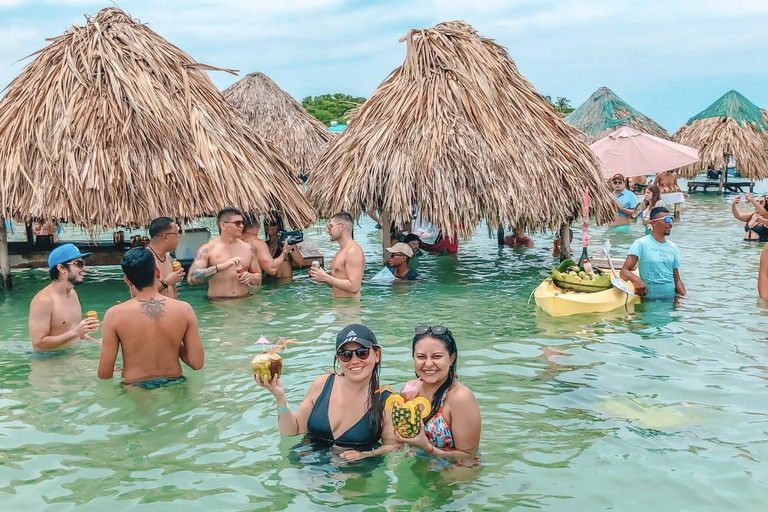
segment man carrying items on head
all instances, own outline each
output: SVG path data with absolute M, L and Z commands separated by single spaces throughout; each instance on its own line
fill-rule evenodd
M 150 241 L 148 247 L 154 256 L 156 265 L 156 274 L 158 290 L 161 294 L 175 299 L 178 298 L 177 284 L 184 279 L 184 270 L 173 271 L 173 263 L 168 253 L 176 250 L 179 244 L 180 232 L 175 222 L 167 217 L 160 217 L 153 220 L 149 226 Z
M 631 217 L 638 203 L 636 195 L 626 188 L 625 177 L 621 174 L 615 174 L 611 180 L 611 185 L 613 193 L 618 204 L 618 219 L 611 223 L 611 227 L 616 226 L 629 225 Z
M 332 298 L 342 298 L 346 297 L 357 298 L 361 296 L 360 292 L 365 263 L 365 257 L 362 249 L 353 239 L 353 230 L 354 226 L 352 217 L 346 212 L 339 212 L 330 219 L 327 230 L 331 241 L 337 241 L 340 247 L 331 263 L 333 276 L 320 267 L 312 267 L 309 272 L 311 279 L 317 282 L 326 284 L 332 288 Z
M 194 285 L 209 281 L 208 298 L 236 298 L 248 295 L 248 286 L 261 284 L 261 270 L 253 248 L 247 243 L 239 239 L 242 234 L 244 223 L 243 215 L 239 210 L 230 207 L 220 211 L 217 216 L 217 223 L 221 234 L 200 248 L 190 269 L 187 280 L 190 285 Z
M 413 255 L 413 251 L 409 245 L 405 243 L 399 242 L 386 249 L 391 255 L 387 267 L 397 279 L 412 280 L 419 279 L 419 275 L 416 271 L 409 268 L 409 262 Z
M 102 344 L 98 367 L 98 378 L 111 379 L 114 373 L 118 349 L 122 350 L 123 368 L 122 375 L 124 384 L 150 389 L 184 381 L 180 360 L 196 371 L 204 366 L 204 352 L 194 311 L 189 304 L 163 295 L 158 290 L 155 274 L 155 260 L 152 253 L 144 247 L 135 247 L 126 252 L 121 263 L 125 276 L 125 281 L 132 290 L 132 299 L 109 309 L 104 316 Z
M 49 274 L 52 282 L 35 295 L 30 304 L 29 321 L 30 338 L 35 352 L 41 352 L 61 348 L 78 339 L 86 339 L 94 341 L 88 334 L 99 329 L 99 321 L 94 318 L 82 319 L 82 309 L 75 287 L 84 281 L 86 260 L 92 253 L 81 253 L 74 244 L 68 243 L 55 248 L 48 256 Z
M 659 207 L 651 209 L 651 234 L 644 236 L 633 243 L 620 273 L 621 278 L 633 282 L 636 294 L 649 299 L 673 298 L 676 294 L 685 296 L 686 290 L 679 273 L 680 264 L 678 250 L 675 244 L 665 239 L 671 233 L 673 218 L 668 209 L 663 207 Z M 639 277 L 632 272 L 637 265 L 639 269 Z

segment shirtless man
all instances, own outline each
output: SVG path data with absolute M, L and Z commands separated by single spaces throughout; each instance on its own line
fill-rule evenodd
M 114 373 L 118 349 L 122 351 L 123 369 L 122 373 L 123 383 L 151 389 L 183 380 L 180 360 L 194 370 L 202 369 L 204 362 L 204 352 L 198 329 L 198 323 L 192 307 L 188 304 L 163 295 L 158 291 L 155 274 L 155 260 L 153 254 L 143 246 L 127 250 L 121 262 L 126 284 L 135 290 L 130 300 L 112 307 L 105 313 L 103 325 L 103 337 L 98 367 L 98 378 L 111 379 Z
M 340 212 L 331 217 L 327 230 L 331 241 L 338 241 L 340 248 L 331 262 L 332 270 L 332 275 L 319 267 L 312 267 L 309 272 L 312 279 L 319 283 L 324 283 L 331 287 L 332 297 L 337 298 L 348 297 L 359 298 L 363 273 L 365 265 L 365 257 L 362 249 L 353 239 L 353 220 L 347 212 Z
M 758 293 L 760 298 L 764 300 L 768 300 L 768 243 L 762 249 L 759 262 L 758 283 Z
M 208 298 L 236 298 L 248 295 L 248 286 L 261 284 L 261 270 L 253 248 L 247 243 L 239 239 L 242 234 L 244 222 L 242 213 L 234 208 L 225 208 L 217 214 L 217 223 L 221 234 L 200 248 L 190 269 L 187 280 L 190 285 L 194 285 L 209 281 Z M 241 273 L 236 272 L 241 269 Z
M 504 237 L 503 241 L 504 245 L 509 247 L 516 248 L 534 248 L 534 241 L 529 237 L 523 233 L 518 234 L 514 231 L 512 234 Z
M 290 246 L 287 238 L 283 245 L 280 254 L 274 257 L 267 243 L 258 237 L 259 227 L 258 223 L 254 223 L 251 218 L 245 217 L 243 231 L 240 239 L 246 242 L 253 248 L 260 267 L 262 271 L 275 278 L 282 281 L 291 281 L 293 276 L 293 261 L 300 267 L 303 263 L 303 259 L 296 249 L 296 245 Z
M 148 247 L 155 259 L 157 284 L 158 291 L 165 296 L 178 299 L 177 284 L 184 279 L 184 269 L 174 271 L 168 253 L 177 249 L 180 237 L 180 233 L 176 224 L 173 220 L 167 217 L 160 217 L 153 220 L 149 226 L 150 241 Z M 135 294 L 135 287 L 130 291 Z
M 81 253 L 74 244 L 65 244 L 55 248 L 49 255 L 48 260 L 51 283 L 35 295 L 30 304 L 29 321 L 30 338 L 35 352 L 42 352 L 65 347 L 75 340 L 80 339 L 94 340 L 87 334 L 99 329 L 99 321 L 92 318 L 82 319 L 82 311 L 78 296 L 73 288 L 83 282 L 85 274 L 85 260 L 92 253 Z

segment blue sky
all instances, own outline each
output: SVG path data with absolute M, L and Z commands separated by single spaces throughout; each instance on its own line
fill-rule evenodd
M 768 24 L 768 1 L 764 0 L 495 0 L 348 1 L 338 0 L 236 0 L 203 1 L 121 0 L 116 4 L 202 63 L 240 70 L 240 76 L 253 71 L 263 71 L 296 98 L 336 91 L 367 97 L 390 72 L 404 61 L 405 45 L 397 42 L 410 28 L 426 28 L 442 21 L 461 19 L 474 26 L 480 34 L 504 45 L 520 70 L 542 94 L 568 97 L 576 107 L 600 86 L 607 86 L 636 108 L 655 119 L 671 132 L 730 89 L 736 89 L 763 108 L 768 108 L 768 61 L 761 44 Z M 72 24 L 82 24 L 86 15 L 113 4 L 83 0 L 0 0 L 0 88 L 4 88 L 24 67 L 15 61 L 46 45 L 45 38 L 59 35 Z M 224 73 L 209 73 L 214 83 L 222 89 L 239 78 Z

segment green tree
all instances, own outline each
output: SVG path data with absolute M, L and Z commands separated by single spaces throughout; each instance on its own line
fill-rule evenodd
M 308 112 L 326 125 L 330 125 L 331 121 L 336 121 L 343 124 L 345 115 L 351 110 L 365 102 L 365 98 L 361 97 L 355 97 L 341 93 L 335 93 L 316 96 L 308 96 L 302 100 L 302 105 Z
M 557 100 L 553 102 L 551 95 L 542 95 L 541 98 L 548 102 L 555 111 L 561 114 L 567 114 L 571 113 L 574 109 L 571 105 L 570 100 L 565 97 L 557 97 Z

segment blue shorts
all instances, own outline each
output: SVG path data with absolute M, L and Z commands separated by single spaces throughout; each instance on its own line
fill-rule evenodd
M 135 387 L 147 390 L 152 390 L 181 383 L 186 380 L 183 375 L 175 378 L 165 378 L 165 377 L 130 383 L 123 382 L 122 384 L 126 386 Z

